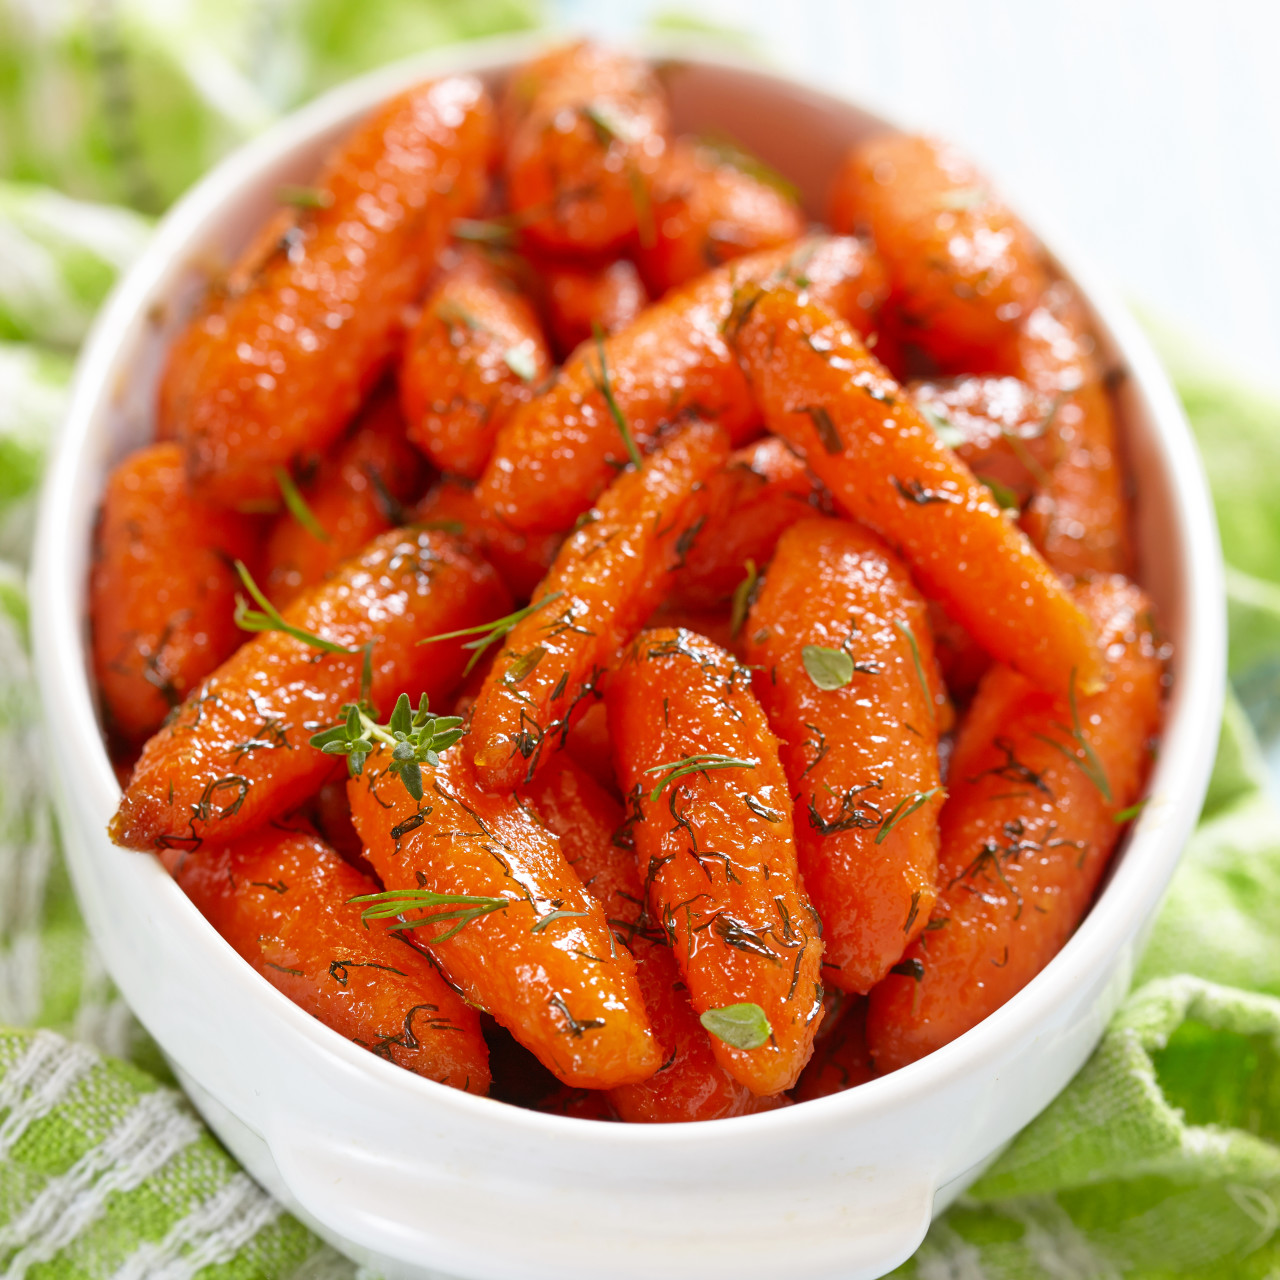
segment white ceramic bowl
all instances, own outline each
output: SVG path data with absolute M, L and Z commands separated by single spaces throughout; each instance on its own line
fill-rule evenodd
M 324 149 L 373 104 L 424 76 L 466 68 L 490 75 L 529 55 L 538 42 L 518 40 L 459 47 L 360 78 L 295 114 L 224 162 L 174 209 L 103 313 L 81 360 L 70 414 L 44 495 L 34 579 L 34 636 L 67 855 L 88 926 L 125 998 L 163 1048 L 205 1118 L 255 1177 L 337 1247 L 393 1277 L 447 1274 L 486 1280 L 646 1280 L 656 1274 L 715 1280 L 878 1277 L 914 1251 L 934 1214 L 1068 1082 L 1090 1053 L 1129 982 L 1137 949 L 1201 804 L 1214 751 L 1224 683 L 1224 613 L 1218 540 L 1203 475 L 1181 410 L 1148 345 L 1112 294 L 1052 240 L 1061 268 L 1083 289 L 1113 360 L 1129 374 L 1119 389 L 1129 466 L 1138 485 L 1137 526 L 1147 585 L 1175 647 L 1175 682 L 1152 794 L 1098 903 L 1060 955 L 1022 992 L 971 1032 L 920 1062 L 852 1091 L 770 1114 L 684 1126 L 614 1126 L 529 1112 L 431 1083 L 374 1057 L 303 1013 L 242 963 L 150 857 L 113 848 L 104 829 L 120 795 L 98 731 L 87 668 L 85 601 L 93 518 L 108 467 L 151 436 L 154 387 L 161 358 L 210 265 L 224 264 L 274 205 L 280 184 L 307 181 Z M 816 210 L 842 149 L 886 124 L 849 103 L 703 51 L 671 64 L 667 76 L 680 129 L 728 132 L 793 178 Z

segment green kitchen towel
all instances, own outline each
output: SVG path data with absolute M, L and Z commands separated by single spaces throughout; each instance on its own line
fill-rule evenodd
M 409 46 L 525 20 L 519 0 L 380 0 L 363 7 L 332 0 L 119 0 L 96 9 L 68 0 L 48 0 L 42 8 L 0 0 L 0 1027 L 0 1152 L 0 1273 L 42 1279 L 352 1280 L 358 1272 L 267 1198 L 219 1147 L 176 1091 L 155 1046 L 121 1003 L 86 936 L 62 861 L 46 796 L 27 642 L 24 573 L 34 490 L 65 403 L 70 354 L 108 284 L 142 244 L 148 225 L 137 213 L 78 202 L 31 184 L 51 180 L 73 194 L 157 209 L 221 152 L 300 96 Z M 1258 737 L 1280 737 L 1280 512 L 1269 490 L 1280 470 L 1280 405 L 1201 364 L 1193 350 L 1158 334 L 1206 456 L 1228 557 L 1232 685 L 1206 809 L 1144 953 L 1134 990 L 1083 1072 L 934 1228 L 919 1253 L 896 1274 L 927 1280 L 1163 1280 L 1172 1276 L 1280 1280 L 1280 823 Z M 20 245 L 21 271 L 5 248 Z

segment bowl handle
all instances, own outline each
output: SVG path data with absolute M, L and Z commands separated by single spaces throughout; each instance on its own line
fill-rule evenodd
M 614 1280 L 646 1280 L 669 1271 L 672 1256 L 684 1258 L 681 1271 L 708 1280 L 775 1280 L 779 1274 L 803 1275 L 808 1280 L 877 1280 L 907 1259 L 921 1243 L 931 1220 L 936 1182 L 926 1171 L 867 1167 L 834 1177 L 780 1209 L 778 1188 L 690 1194 L 652 1185 L 625 1185 L 607 1176 L 560 1185 L 552 1175 L 540 1182 L 424 1159 L 408 1160 L 364 1146 L 333 1144 L 318 1134 L 275 1135 L 270 1144 L 286 1197 L 301 1217 L 345 1251 L 398 1280 L 596 1280 L 605 1272 Z

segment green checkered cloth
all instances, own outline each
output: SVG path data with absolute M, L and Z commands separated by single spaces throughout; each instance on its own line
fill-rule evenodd
M 149 223 L 130 210 L 83 202 L 37 184 L 53 182 L 76 195 L 158 208 L 225 149 L 305 93 L 406 48 L 523 21 L 519 0 L 380 0 L 356 7 L 339 0 L 116 0 L 91 24 L 72 0 L 35 9 L 23 0 L 0 0 L 0 1269 L 5 1275 L 64 1280 L 351 1280 L 359 1273 L 262 1193 L 217 1144 L 176 1089 L 160 1054 L 120 1001 L 87 937 L 68 883 L 47 801 L 28 652 L 23 568 L 30 538 L 32 494 L 65 403 L 71 355 L 109 284 L 145 240 Z M 1280 406 L 1197 363 L 1194 353 L 1157 334 L 1204 449 L 1229 563 L 1232 686 L 1206 809 L 1145 951 L 1134 990 L 1083 1072 L 933 1229 L 917 1255 L 896 1274 L 923 1280 L 1280 1279 L 1280 823 L 1259 741 L 1280 738 L 1280 518 L 1270 489 L 1280 472 Z M 119 107 L 124 74 L 129 121 L 91 110 L 94 93 Z M 67 117 L 38 112 L 54 86 L 65 91 Z

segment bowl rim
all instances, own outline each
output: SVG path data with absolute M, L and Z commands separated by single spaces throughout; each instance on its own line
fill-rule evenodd
M 1111 288 L 1041 215 L 1026 221 L 1079 291 L 1146 401 L 1153 428 L 1150 445 L 1161 457 L 1185 554 L 1178 571 L 1186 634 L 1176 656 L 1178 688 L 1163 729 L 1159 759 L 1148 783 L 1148 795 L 1160 784 L 1165 808 L 1188 810 L 1188 780 L 1196 809 L 1163 823 L 1159 805 L 1149 805 L 1135 821 L 1108 883 L 1062 950 L 1020 992 L 961 1037 L 908 1066 L 841 1093 L 763 1114 L 681 1124 L 608 1125 L 534 1111 L 454 1090 L 380 1060 L 301 1010 L 243 962 L 154 860 L 139 854 L 137 885 L 167 912 L 186 912 L 192 947 L 242 994 L 246 1017 L 257 1003 L 320 1054 L 410 1093 L 420 1106 L 451 1109 L 472 1122 L 522 1127 L 538 1137 L 582 1139 L 588 1132 L 626 1149 L 737 1140 L 749 1134 L 855 1124 L 862 1118 L 903 1107 L 961 1076 L 989 1067 L 1035 1030 L 1036 1023 L 1110 961 L 1153 909 L 1175 869 L 1209 776 L 1225 687 L 1225 593 L 1217 529 L 1204 473 L 1181 406 L 1149 343 Z M 564 38 L 564 32 L 544 31 L 466 42 L 404 59 L 349 80 L 283 118 L 223 159 L 165 214 L 146 249 L 103 306 L 79 357 L 67 417 L 42 490 L 32 582 L 32 634 L 43 707 L 78 762 L 77 786 L 104 817 L 114 810 L 120 791 L 106 753 L 94 708 L 84 621 L 86 581 L 67 567 L 89 559 L 72 545 L 70 512 L 85 465 L 83 461 L 154 294 L 161 294 L 214 217 L 278 160 L 420 79 L 457 72 L 492 73 Z M 749 73 L 795 98 L 853 108 L 891 130 L 903 127 L 844 93 L 814 88 L 704 38 L 683 36 L 610 41 L 654 58 Z

